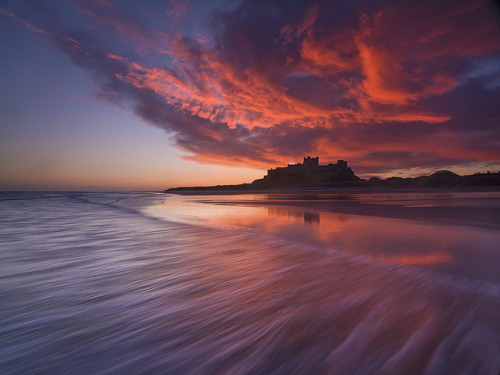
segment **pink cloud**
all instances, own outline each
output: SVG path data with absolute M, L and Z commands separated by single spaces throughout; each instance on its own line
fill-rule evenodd
M 189 9 L 190 8 L 190 4 L 188 0 L 170 0 L 171 4 L 171 9 L 170 9 L 165 12 L 168 17 L 173 18 L 178 21 Z
M 29 29 L 33 32 L 38 33 L 49 35 L 51 35 L 49 33 L 42 29 L 34 26 L 30 23 L 25 20 L 12 12 L 2 8 L 0 8 L 0 14 L 10 17 L 20 22 Z
M 78 34 L 59 29 L 54 38 L 56 44 L 80 66 L 95 73 L 104 94 L 129 103 L 137 114 L 149 122 L 170 132 L 179 147 L 191 154 L 188 159 L 206 163 L 237 164 L 261 168 L 274 163 L 286 163 L 304 153 L 320 155 L 325 160 L 347 159 L 366 171 L 383 171 L 390 162 L 400 168 L 407 166 L 484 160 L 500 162 L 500 155 L 492 139 L 500 135 L 499 126 L 487 119 L 497 119 L 499 93 L 482 84 L 485 75 L 467 76 L 475 60 L 484 58 L 497 59 L 500 53 L 500 34 L 496 21 L 483 1 L 402 2 L 386 0 L 368 7 L 363 3 L 313 2 L 299 7 L 243 1 L 233 10 L 211 14 L 205 30 L 194 28 L 191 35 L 176 28 L 180 23 L 171 21 L 189 18 L 189 2 L 172 1 L 169 8 L 159 7 L 163 19 L 157 20 L 153 10 L 137 8 L 137 14 L 112 1 L 81 2 L 77 9 L 86 26 Z M 0 11 L 4 15 L 15 18 L 9 11 Z M 148 24 L 144 17 L 155 19 Z

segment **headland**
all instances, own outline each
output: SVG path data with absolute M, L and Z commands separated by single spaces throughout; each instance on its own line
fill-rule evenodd
M 235 193 L 286 190 L 333 190 L 346 189 L 378 191 L 397 189 L 440 189 L 444 188 L 460 190 L 483 189 L 500 190 L 500 172 L 477 173 L 470 175 L 461 176 L 448 170 L 440 170 L 428 176 L 412 177 L 391 177 L 384 179 L 373 177 L 368 180 L 359 178 L 348 165 L 346 160 L 338 160 L 337 162 L 323 165 L 319 164 L 319 157 L 312 157 L 308 156 L 303 158 L 303 163 L 289 164 L 285 167 L 278 167 L 269 169 L 264 177 L 249 183 L 234 185 L 201 186 L 169 188 L 164 192 L 181 193 L 189 193 L 194 191 L 202 193 Z

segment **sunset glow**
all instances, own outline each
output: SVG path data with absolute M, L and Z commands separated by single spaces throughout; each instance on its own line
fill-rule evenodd
M 0 65 L 5 83 L 2 104 L 2 155 L 0 176 L 4 187 L 28 186 L 71 187 L 88 186 L 159 189 L 171 186 L 250 182 L 268 168 L 300 160 L 305 155 L 318 155 L 324 163 L 345 158 L 359 177 L 416 176 L 447 168 L 461 174 L 500 169 L 500 12 L 494 1 L 410 1 L 344 2 L 314 1 L 289 2 L 173 0 L 159 3 L 126 1 L 96 0 L 91 1 L 55 1 L 42 4 L 37 1 L 0 2 L 1 42 L 7 57 Z M 45 115 L 37 106 L 51 108 Z

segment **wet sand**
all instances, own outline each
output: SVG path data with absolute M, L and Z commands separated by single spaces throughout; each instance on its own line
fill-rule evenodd
M 500 250 L 500 230 L 481 227 L 321 211 L 330 204 L 341 202 L 350 207 L 384 207 L 390 211 L 401 206 L 490 207 L 497 205 L 495 196 L 461 194 L 321 196 L 255 195 L 181 196 L 157 194 L 105 193 L 13 194 L 0 201 L 0 273 L 2 280 L 0 315 L 0 366 L 3 374 L 107 374 L 111 373 L 194 374 L 421 374 L 499 374 L 500 365 Z M 309 209 L 322 201 L 326 206 Z
M 167 195 L 161 204 L 149 207 L 145 212 L 149 215 L 162 219 L 221 229 L 233 229 L 268 235 L 296 243 L 340 251 L 356 256 L 367 256 L 384 262 L 411 265 L 468 278 L 500 283 L 497 266 L 500 261 L 500 192 L 453 192 L 440 190 L 436 191 L 407 191 L 342 193 L 308 192 L 286 192 L 262 194 L 204 195 Z
M 500 229 L 500 192 L 492 190 L 466 191 L 437 189 L 433 190 L 385 190 L 347 189 L 333 192 L 329 190 L 275 190 L 264 192 L 253 192 L 243 193 L 234 191 L 224 192 L 201 192 L 197 191 L 185 192 L 175 195 L 196 195 L 200 197 L 199 202 L 215 204 L 246 205 L 273 205 L 294 207 L 317 212 L 327 212 L 425 221 L 483 227 L 494 229 Z M 229 202 L 227 198 L 221 200 L 217 199 L 218 195 L 233 195 Z M 262 199 L 248 200 L 248 195 L 259 195 Z

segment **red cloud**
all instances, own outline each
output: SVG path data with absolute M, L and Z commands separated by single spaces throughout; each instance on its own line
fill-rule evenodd
M 189 18 L 191 8 L 187 2 L 172 1 L 169 7 L 162 5 L 155 10 L 133 12 L 109 0 L 80 3 L 78 13 L 84 20 L 83 31 L 74 34 L 55 24 L 54 40 L 77 64 L 96 73 L 106 94 L 127 99 L 142 118 L 170 132 L 180 148 L 193 154 L 189 158 L 202 162 L 245 165 L 262 168 L 272 163 L 286 163 L 303 154 L 318 154 L 325 160 L 346 159 L 366 172 L 384 171 L 390 163 L 400 168 L 415 165 L 442 165 L 479 161 L 500 162 L 499 147 L 491 140 L 500 138 L 499 119 L 500 90 L 482 82 L 489 73 L 469 75 L 475 61 L 486 59 L 500 62 L 500 31 L 490 4 L 482 1 L 433 1 L 405 2 L 386 0 L 370 5 L 360 2 L 324 2 L 297 4 L 268 4 L 245 0 L 235 9 L 210 15 L 204 30 L 193 28 L 192 33 L 174 27 L 179 24 L 165 19 Z M 5 15 L 15 18 L 10 11 L 2 11 Z

